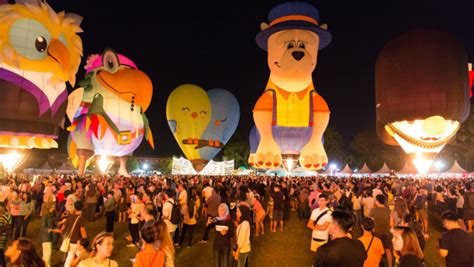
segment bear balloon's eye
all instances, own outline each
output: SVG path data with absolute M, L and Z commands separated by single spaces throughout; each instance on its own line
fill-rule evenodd
M 286 46 L 288 48 L 286 49 L 290 49 L 294 48 L 294 43 L 292 42 L 288 42 Z
M 298 44 L 299 49 L 300 48 L 305 49 L 305 43 L 301 42 Z
M 35 46 L 36 50 L 40 52 L 44 52 L 45 51 L 47 47 L 47 43 L 46 39 L 42 36 L 38 36 L 35 41 Z

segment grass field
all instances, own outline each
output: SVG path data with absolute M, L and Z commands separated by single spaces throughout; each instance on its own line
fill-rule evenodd
M 292 212 L 290 218 L 286 225 L 284 232 L 271 233 L 268 231 L 269 227 L 269 221 L 265 224 L 266 231 L 264 236 L 252 237 L 252 249 L 249 259 L 249 266 L 265 266 L 263 267 L 284 266 L 292 267 L 301 266 L 311 266 L 312 258 L 312 254 L 309 250 L 311 231 L 307 229 L 304 223 L 298 220 L 295 212 Z M 177 251 L 175 263 L 177 267 L 198 266 L 214 266 L 213 262 L 212 243 L 213 233 L 211 233 L 209 242 L 206 244 L 197 243 L 202 237 L 204 226 L 204 221 L 200 220 L 199 225 L 195 231 L 193 244 L 191 248 L 184 247 Z M 124 237 L 128 234 L 128 228 L 126 223 L 115 223 L 115 235 L 114 252 L 112 258 L 118 261 L 120 266 L 132 266 L 130 260 L 137 252 L 136 248 L 126 248 L 127 242 Z M 430 238 L 427 242 L 427 247 L 425 250 L 425 257 L 427 265 L 435 267 L 444 266 L 444 260 L 438 255 L 436 246 L 442 230 L 439 224 L 436 220 L 431 220 L 430 231 Z M 102 218 L 97 221 L 86 225 L 88 236 L 92 239 L 94 235 L 105 229 L 105 218 Z M 41 252 L 41 245 L 34 236 L 38 233 L 39 220 L 35 219 L 30 223 L 28 231 L 27 237 L 35 241 L 38 251 Z M 61 261 L 64 255 L 61 251 L 53 251 L 53 266 L 62 266 Z

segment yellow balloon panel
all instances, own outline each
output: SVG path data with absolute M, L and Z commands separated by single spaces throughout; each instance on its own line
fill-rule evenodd
M 198 86 L 190 84 L 186 84 L 178 87 L 171 93 L 167 101 L 166 112 L 168 123 L 178 144 L 187 158 L 190 160 L 198 159 L 200 158 L 199 151 L 189 144 L 197 143 L 209 124 L 211 117 L 211 103 L 205 90 Z

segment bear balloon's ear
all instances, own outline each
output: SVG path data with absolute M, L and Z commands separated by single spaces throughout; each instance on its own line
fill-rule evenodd
M 328 25 L 327 24 L 323 24 L 319 26 L 321 29 L 326 30 L 328 29 Z
M 263 22 L 260 24 L 260 28 L 262 31 L 270 27 L 269 26 L 267 23 Z

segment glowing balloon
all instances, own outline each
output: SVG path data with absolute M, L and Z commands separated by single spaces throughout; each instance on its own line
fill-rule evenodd
M 82 32 L 80 25 L 82 18 L 74 14 L 61 12 L 57 13 L 46 3 L 42 1 L 24 1 L 16 4 L 5 4 L 0 6 L 0 86 L 2 90 L 0 100 L 0 147 L 7 148 L 39 148 L 44 149 L 57 148 L 58 127 L 63 125 L 68 95 L 65 82 L 69 81 L 74 86 L 76 73 L 81 60 L 82 50 L 82 40 L 77 34 Z
M 190 84 L 178 86 L 170 95 L 167 102 L 166 112 L 168 123 L 173 134 L 184 154 L 193 164 L 194 168 L 198 171 L 202 170 L 209 160 L 213 158 L 222 148 L 232 136 L 236 129 L 238 124 L 240 112 L 238 103 L 234 96 L 228 91 L 221 89 L 214 89 L 207 92 L 198 86 Z
M 294 160 L 298 161 L 303 168 L 316 170 L 325 167 L 328 161 L 322 142 L 322 137 L 329 120 L 329 109 L 324 99 L 317 93 L 313 84 L 312 74 L 317 64 L 318 50 L 323 48 L 331 42 L 331 34 L 326 30 L 328 25 L 320 24 L 319 11 L 313 6 L 307 3 L 299 2 L 292 2 L 278 5 L 270 11 L 268 17 L 269 23 L 261 23 L 261 31 L 256 38 L 257 44 L 263 49 L 268 51 L 267 61 L 271 72 L 267 86 L 264 92 L 257 102 L 253 111 L 253 116 L 256 128 L 261 138 L 256 151 L 249 156 L 249 164 L 259 168 L 275 168 L 280 166 L 282 162 L 291 163 L 291 168 L 296 167 Z
M 119 174 L 129 176 L 126 168 L 127 158 L 140 145 L 144 136 L 152 148 L 154 147 L 153 138 L 145 112 L 151 101 L 153 89 L 151 81 L 147 75 L 141 71 L 137 67 L 130 59 L 107 48 L 102 55 L 93 55 L 89 57 L 86 67 L 86 79 L 80 83 L 84 87 L 76 90 L 70 95 L 70 105 L 68 109 L 68 115 L 72 123 L 68 130 L 70 130 L 69 154 L 73 163 L 79 165 L 79 173 L 83 174 L 86 162 L 93 154 L 97 155 L 104 159 L 111 156 L 120 158 Z
M 446 33 L 430 30 L 414 30 L 399 36 L 390 41 L 381 51 L 377 59 L 375 71 L 376 104 L 377 118 L 377 134 L 387 144 L 401 146 L 405 152 L 409 155 L 420 173 L 425 173 L 430 167 L 434 158 L 455 135 L 459 129 L 462 122 L 467 118 L 470 109 L 469 98 L 470 91 L 468 78 L 467 57 L 462 45 Z

